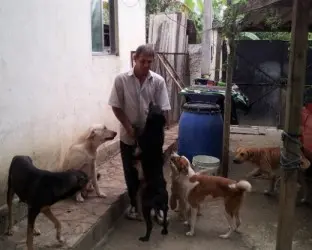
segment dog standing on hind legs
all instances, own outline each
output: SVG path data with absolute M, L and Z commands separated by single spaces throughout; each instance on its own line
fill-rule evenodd
M 32 159 L 28 156 L 14 156 L 9 169 L 8 182 L 7 199 L 9 223 L 8 228 L 7 235 L 13 235 L 12 201 L 15 193 L 19 197 L 20 201 L 26 203 L 28 207 L 27 240 L 26 239 L 27 250 L 33 250 L 33 234 L 39 235 L 40 231 L 35 228 L 35 220 L 39 213 L 43 213 L 55 226 L 56 230 L 56 239 L 61 243 L 65 242 L 61 235 L 61 224 L 57 218 L 53 214 L 50 208 L 52 205 L 59 201 L 70 197 L 85 187 L 89 180 L 87 175 L 83 171 L 75 170 L 70 170 L 63 172 L 52 172 L 36 168 L 33 164 Z
M 163 154 L 164 134 L 164 129 L 166 121 L 164 114 L 160 107 L 150 102 L 145 126 L 142 134 L 137 139 L 141 151 L 138 157 L 140 159 L 145 181 L 144 187 L 142 189 L 142 211 L 146 226 L 146 235 L 138 239 L 142 241 L 149 241 L 153 226 L 151 214 L 152 208 L 156 211 L 163 211 L 163 228 L 160 234 L 167 235 L 168 233 L 168 220 L 167 216 L 169 207 L 168 206 L 168 193 L 166 187 L 166 181 L 163 172 L 164 158 Z

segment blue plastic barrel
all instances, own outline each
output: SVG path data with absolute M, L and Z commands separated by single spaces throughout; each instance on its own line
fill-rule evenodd
M 215 104 L 203 103 L 187 103 L 183 105 L 183 111 L 181 115 L 179 123 L 178 146 L 178 154 L 186 156 L 192 163 L 193 156 L 200 155 L 204 155 L 218 157 L 216 158 L 221 159 L 222 154 L 223 136 L 223 120 L 219 106 L 220 105 Z

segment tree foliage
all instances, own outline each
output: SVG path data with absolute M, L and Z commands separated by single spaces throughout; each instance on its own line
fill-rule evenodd
M 236 33 L 236 39 L 265 40 L 280 40 L 289 41 L 291 36 L 289 32 L 240 32 L 240 24 L 245 15 L 238 15 L 237 5 L 246 3 L 249 0 L 232 0 L 232 4 L 229 8 L 227 5 L 227 0 L 212 0 L 213 13 L 214 17 L 213 16 L 214 23 L 224 27 L 229 27 L 228 25 L 233 22 L 238 25 L 238 29 L 234 30 Z M 170 13 L 179 11 L 187 14 L 189 19 L 193 20 L 198 34 L 198 41 L 200 41 L 203 31 L 204 0 L 148 0 L 146 4 L 146 14 L 147 30 L 149 23 L 149 14 L 156 14 L 162 12 Z M 268 10 L 265 23 L 273 29 L 278 28 L 281 23 L 281 17 L 275 10 Z M 312 32 L 309 35 L 309 40 L 312 40 Z

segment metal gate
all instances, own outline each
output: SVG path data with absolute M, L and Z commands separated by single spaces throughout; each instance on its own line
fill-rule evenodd
M 279 127 L 283 121 L 284 107 L 281 102 L 284 101 L 284 91 L 287 78 L 288 62 L 288 42 L 282 41 L 276 41 L 258 40 L 256 41 L 248 40 L 239 41 L 237 49 L 237 53 L 234 71 L 233 81 L 239 86 L 243 93 L 247 95 L 251 106 L 250 111 L 246 114 L 239 112 L 240 125 L 267 126 L 274 126 Z

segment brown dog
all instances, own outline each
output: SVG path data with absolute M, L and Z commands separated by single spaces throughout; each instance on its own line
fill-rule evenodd
M 182 195 L 183 190 L 182 189 L 182 183 L 180 183 L 179 174 L 178 168 L 176 167 L 174 162 L 170 161 L 171 173 L 171 187 L 170 204 L 170 208 L 175 211 L 179 213 L 179 216 L 184 222 L 186 219 L 185 213 L 186 205 Z
M 265 176 L 271 180 L 269 190 L 265 190 L 265 194 L 273 194 L 275 187 L 277 179 L 280 175 L 280 147 L 256 148 L 237 147 L 233 161 L 234 163 L 239 164 L 246 162 L 250 162 L 256 165 L 257 167 L 246 175 L 246 178 L 256 177 L 260 175 Z M 301 158 L 301 164 L 299 174 L 299 182 L 302 186 L 304 195 L 300 202 L 305 202 L 307 197 L 307 185 L 303 175 L 303 171 L 309 168 L 310 162 L 302 153 Z
M 186 203 L 186 207 L 187 215 L 190 209 L 190 215 L 186 224 L 190 224 L 190 231 L 185 234 L 188 236 L 194 236 L 196 220 L 199 206 L 204 202 L 205 198 L 211 197 L 214 198 L 222 197 L 224 199 L 225 215 L 229 224 L 229 231 L 226 233 L 219 236 L 222 238 L 228 238 L 232 233 L 235 230 L 240 226 L 241 222 L 239 215 L 240 208 L 242 203 L 245 192 L 250 192 L 252 187 L 249 182 L 242 180 L 238 182 L 230 179 L 217 176 L 210 176 L 203 174 L 196 174 L 187 160 L 184 156 L 179 156 L 175 154 L 172 159 L 177 167 L 176 169 L 179 174 L 179 181 L 182 185 L 182 194 Z
M 184 169 L 188 169 L 188 165 L 189 166 L 194 170 L 192 165 L 187 158 L 183 156 L 179 156 L 175 151 L 171 155 L 170 159 L 171 175 L 171 187 L 170 204 L 170 208 L 175 211 L 179 213 L 179 218 L 184 221 L 188 218 L 185 217 L 187 216 L 185 196 L 184 193 L 185 186 L 183 183 L 183 177 L 181 178 L 180 172 Z M 200 211 L 200 207 L 199 206 L 197 215 L 199 216 L 202 215 Z
M 107 141 L 113 140 L 117 134 L 116 132 L 108 129 L 105 125 L 99 124 L 95 124 L 87 129 L 69 149 L 66 155 L 62 165 L 62 170 L 77 169 L 81 170 L 87 174 L 90 179 L 90 181 L 87 188 L 76 194 L 76 200 L 80 202 L 84 201 L 83 195 L 86 198 L 88 192 L 95 190 L 97 195 L 104 198 L 106 197 L 106 194 L 101 192 L 98 185 L 97 178 L 99 177 L 96 171 L 96 166 L 95 162 L 97 150 L 99 146 Z

